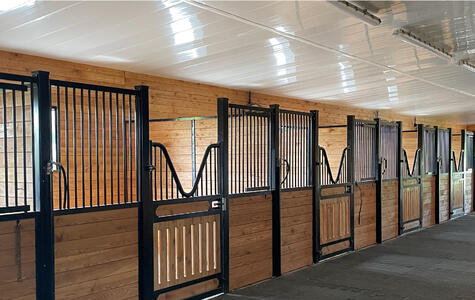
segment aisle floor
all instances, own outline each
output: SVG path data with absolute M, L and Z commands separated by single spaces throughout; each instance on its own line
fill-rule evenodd
M 421 231 L 412 233 L 363 250 L 316 264 L 270 280 L 237 290 L 217 298 L 221 300 L 254 299 L 374 299 L 475 299 L 475 213 Z

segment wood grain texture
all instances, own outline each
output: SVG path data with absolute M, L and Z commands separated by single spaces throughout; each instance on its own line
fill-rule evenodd
M 423 227 L 429 227 L 435 224 L 435 205 L 436 191 L 435 176 L 424 176 L 423 179 Z
M 382 241 L 397 237 L 398 233 L 398 194 L 399 194 L 398 187 L 399 187 L 397 178 L 396 180 L 390 180 L 382 182 Z
M 272 195 L 260 195 L 247 197 L 231 198 L 229 206 L 229 217 L 230 227 L 229 240 L 230 246 L 229 250 L 230 288 L 231 290 L 251 284 L 272 277 Z
M 129 297 L 138 296 L 137 284 L 138 280 L 138 257 L 137 208 L 124 209 L 59 216 L 55 216 L 55 273 L 56 295 L 57 299 L 125 299 Z
M 313 224 L 312 203 L 312 189 L 305 189 L 305 190 L 281 192 L 281 248 L 282 272 L 284 273 L 312 264 L 313 260 L 312 229 Z
M 4 300 L 9 299 L 36 299 L 35 253 L 35 230 L 34 219 L 25 219 L 19 221 L 18 226 L 16 221 L 10 221 L 0 222 L 0 299 Z
M 464 207 L 465 207 L 464 211 L 466 214 L 472 212 L 473 210 L 473 196 L 472 192 L 473 188 L 473 175 L 472 171 L 467 171 L 465 174 L 464 195 Z
M 354 203 L 355 237 L 354 236 L 355 249 L 360 249 L 372 245 L 376 243 L 376 183 L 372 182 L 370 183 L 360 184 L 355 187 L 354 196 Z
M 439 196 L 439 210 L 440 208 L 439 221 L 442 222 L 447 221 L 449 218 L 450 213 L 449 210 L 449 179 L 448 174 L 440 174 Z

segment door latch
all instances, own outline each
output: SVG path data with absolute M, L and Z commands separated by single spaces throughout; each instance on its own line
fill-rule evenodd
M 213 200 L 211 203 L 211 208 L 214 209 L 220 208 L 222 203 L 221 202 L 220 200 Z

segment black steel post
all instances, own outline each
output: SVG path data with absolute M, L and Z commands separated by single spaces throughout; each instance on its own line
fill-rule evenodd
M 382 161 L 383 159 L 381 153 L 381 120 L 378 118 L 376 118 L 376 129 L 375 127 L 376 135 L 376 154 L 377 162 L 376 195 L 376 242 L 381 244 L 382 240 L 382 175 L 383 177 L 382 170 Z
M 423 201 L 424 203 L 423 196 L 424 177 L 425 175 L 425 157 L 424 150 L 425 152 L 424 145 L 424 126 L 420 123 L 417 128 L 418 136 L 418 149 L 420 149 L 419 158 L 419 170 L 420 182 L 419 180 L 420 188 L 420 224 L 422 228 L 423 226 Z
M 272 193 L 272 232 L 273 276 L 281 276 L 281 222 L 280 199 L 280 182 L 281 166 L 279 154 L 280 120 L 279 121 L 280 113 L 279 105 L 271 105 L 270 125 L 271 129 L 270 144 L 271 162 L 270 160 L 272 179 L 271 185 Z
M 351 250 L 354 250 L 354 195 L 355 173 L 354 167 L 355 161 L 355 142 L 354 138 L 355 132 L 355 116 L 349 115 L 347 118 L 347 130 L 348 162 L 347 173 L 348 179 L 348 183 L 351 194 L 350 195 L 350 229 L 351 233 L 350 246 Z
M 448 144 L 449 150 L 449 172 L 448 176 L 449 184 L 448 198 L 449 204 L 449 219 L 451 219 L 454 213 L 453 208 L 453 168 L 455 161 L 454 163 L 452 152 L 452 129 L 450 128 L 448 129 L 449 135 L 449 146 Z
M 35 206 L 38 212 L 35 221 L 36 279 L 36 298 L 44 300 L 55 299 L 55 279 L 54 256 L 54 224 L 52 198 L 51 166 L 52 138 L 50 83 L 49 78 L 49 73 L 42 71 L 36 71 L 32 73 L 34 81 L 32 88 L 33 106 L 33 128 L 35 128 L 33 151 L 34 155 L 34 162 Z
M 402 141 L 402 122 L 398 120 L 397 124 L 398 132 L 398 145 L 397 162 L 398 162 L 397 166 L 398 188 L 398 235 L 402 234 L 404 229 L 403 224 L 403 175 L 403 169 L 404 163 Z
M 139 238 L 138 248 L 139 256 L 139 299 L 144 300 L 153 299 L 154 287 L 154 258 L 153 227 L 154 213 L 152 195 L 151 166 L 150 157 L 149 122 L 149 98 L 147 86 L 135 86 L 138 93 L 135 98 L 135 108 L 136 112 L 135 119 L 136 165 L 137 200 L 140 204 L 138 210 L 138 228 Z
M 229 104 L 227 98 L 217 98 L 218 126 L 218 133 L 217 131 L 218 142 L 220 146 L 219 153 L 219 163 L 218 161 L 219 169 L 219 189 L 222 199 L 221 228 L 221 266 L 223 290 L 225 292 L 229 292 L 229 211 L 228 184 L 229 180 L 228 165 L 228 152 L 229 126 L 228 122 L 229 118 L 228 114 Z
M 312 220 L 313 222 L 313 262 L 315 263 L 319 261 L 320 255 L 320 177 L 319 179 L 321 163 L 320 162 L 318 134 L 318 110 L 311 110 L 311 127 L 310 154 L 312 181 L 312 194 L 313 216 Z
M 435 148 L 436 170 L 436 182 L 435 213 L 435 224 L 439 224 L 440 222 L 440 178 L 441 164 L 439 148 L 439 130 L 438 126 L 435 126 Z

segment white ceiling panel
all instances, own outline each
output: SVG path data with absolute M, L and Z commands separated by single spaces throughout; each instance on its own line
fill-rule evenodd
M 183 1 L 107 1 L 103 2 L 85 1 L 66 2 L 62 1 L 2 0 L 0 7 L 0 47 L 4 49 L 170 77 L 316 101 L 323 101 L 373 109 L 389 109 L 409 115 L 426 115 L 457 116 L 462 122 L 475 123 L 475 74 L 424 49 L 402 41 L 391 34 L 395 29 L 403 27 L 459 59 L 475 60 L 475 5 L 471 2 L 359 2 L 383 20 L 379 26 L 368 25 L 327 2 L 303 1 L 211 1 L 207 2 Z

